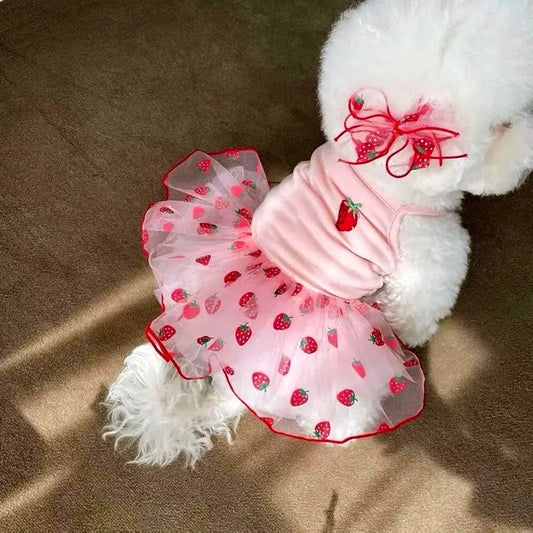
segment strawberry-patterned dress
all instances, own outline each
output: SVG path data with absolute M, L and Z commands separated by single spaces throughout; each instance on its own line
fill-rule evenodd
M 342 443 L 351 439 L 390 430 L 420 414 L 424 400 L 424 378 L 417 358 L 395 335 L 372 296 L 382 286 L 384 277 L 394 270 L 398 256 L 398 231 L 403 214 L 438 214 L 418 207 L 401 205 L 377 193 L 354 166 L 340 160 L 334 143 L 326 143 L 316 150 L 309 161 L 298 164 L 291 175 L 271 191 L 256 152 L 250 149 L 235 149 L 209 154 L 199 151 L 192 152 L 165 175 L 166 199 L 149 207 L 142 222 L 142 243 L 157 283 L 162 312 L 146 329 L 146 335 L 160 354 L 187 379 L 201 379 L 222 371 L 232 392 L 274 432 L 302 439 Z

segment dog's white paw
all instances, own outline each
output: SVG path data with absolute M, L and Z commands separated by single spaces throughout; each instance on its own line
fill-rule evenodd
M 108 422 L 104 428 L 103 436 L 115 438 L 115 447 L 137 443 L 137 455 L 132 463 L 165 466 L 181 455 L 186 465 L 192 467 L 213 446 L 212 435 L 223 435 L 231 443 L 233 430 L 236 426 L 243 409 L 241 402 L 227 388 L 214 388 L 208 380 L 185 380 L 181 378 L 171 364 L 165 362 L 150 344 L 137 347 L 125 360 L 125 367 L 110 389 L 104 404 L 109 409 Z

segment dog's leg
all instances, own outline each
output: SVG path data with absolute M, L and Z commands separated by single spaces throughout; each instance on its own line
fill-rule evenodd
M 469 236 L 462 226 L 458 215 L 450 214 L 446 216 L 433 217 L 423 216 L 406 216 L 402 222 L 399 235 L 400 255 L 396 270 L 385 279 L 384 287 L 377 293 L 376 298 L 382 307 L 388 321 L 403 341 L 412 346 L 422 345 L 435 333 L 439 321 L 449 314 L 456 300 L 460 286 L 466 275 L 469 247 Z
M 219 386 L 213 387 L 210 380 L 183 380 L 172 366 L 164 361 L 150 344 L 138 346 L 125 360 L 125 367 L 110 389 L 104 405 L 109 409 L 108 422 L 104 429 L 104 437 L 114 437 L 116 446 L 137 443 L 137 455 L 132 463 L 165 466 L 180 455 L 184 458 L 186 465 L 192 467 L 212 446 L 212 435 L 223 435 L 231 443 L 233 431 L 244 408 L 241 403 L 222 382 L 219 377 L 215 377 Z

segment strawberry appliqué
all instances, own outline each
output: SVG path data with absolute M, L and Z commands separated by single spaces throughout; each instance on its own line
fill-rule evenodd
M 350 231 L 355 228 L 358 222 L 358 212 L 362 205 L 361 203 L 355 203 L 351 198 L 347 197 L 341 202 L 337 219 L 335 226 L 340 231 Z

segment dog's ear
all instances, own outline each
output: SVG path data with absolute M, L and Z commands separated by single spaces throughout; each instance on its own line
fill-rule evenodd
M 462 181 L 462 189 L 473 194 L 482 195 L 496 195 L 508 193 L 519 186 L 524 181 L 533 165 L 533 116 L 527 112 L 516 116 L 511 120 L 494 128 L 493 137 L 487 147 L 484 158 L 480 164 L 473 167 L 464 177 Z

